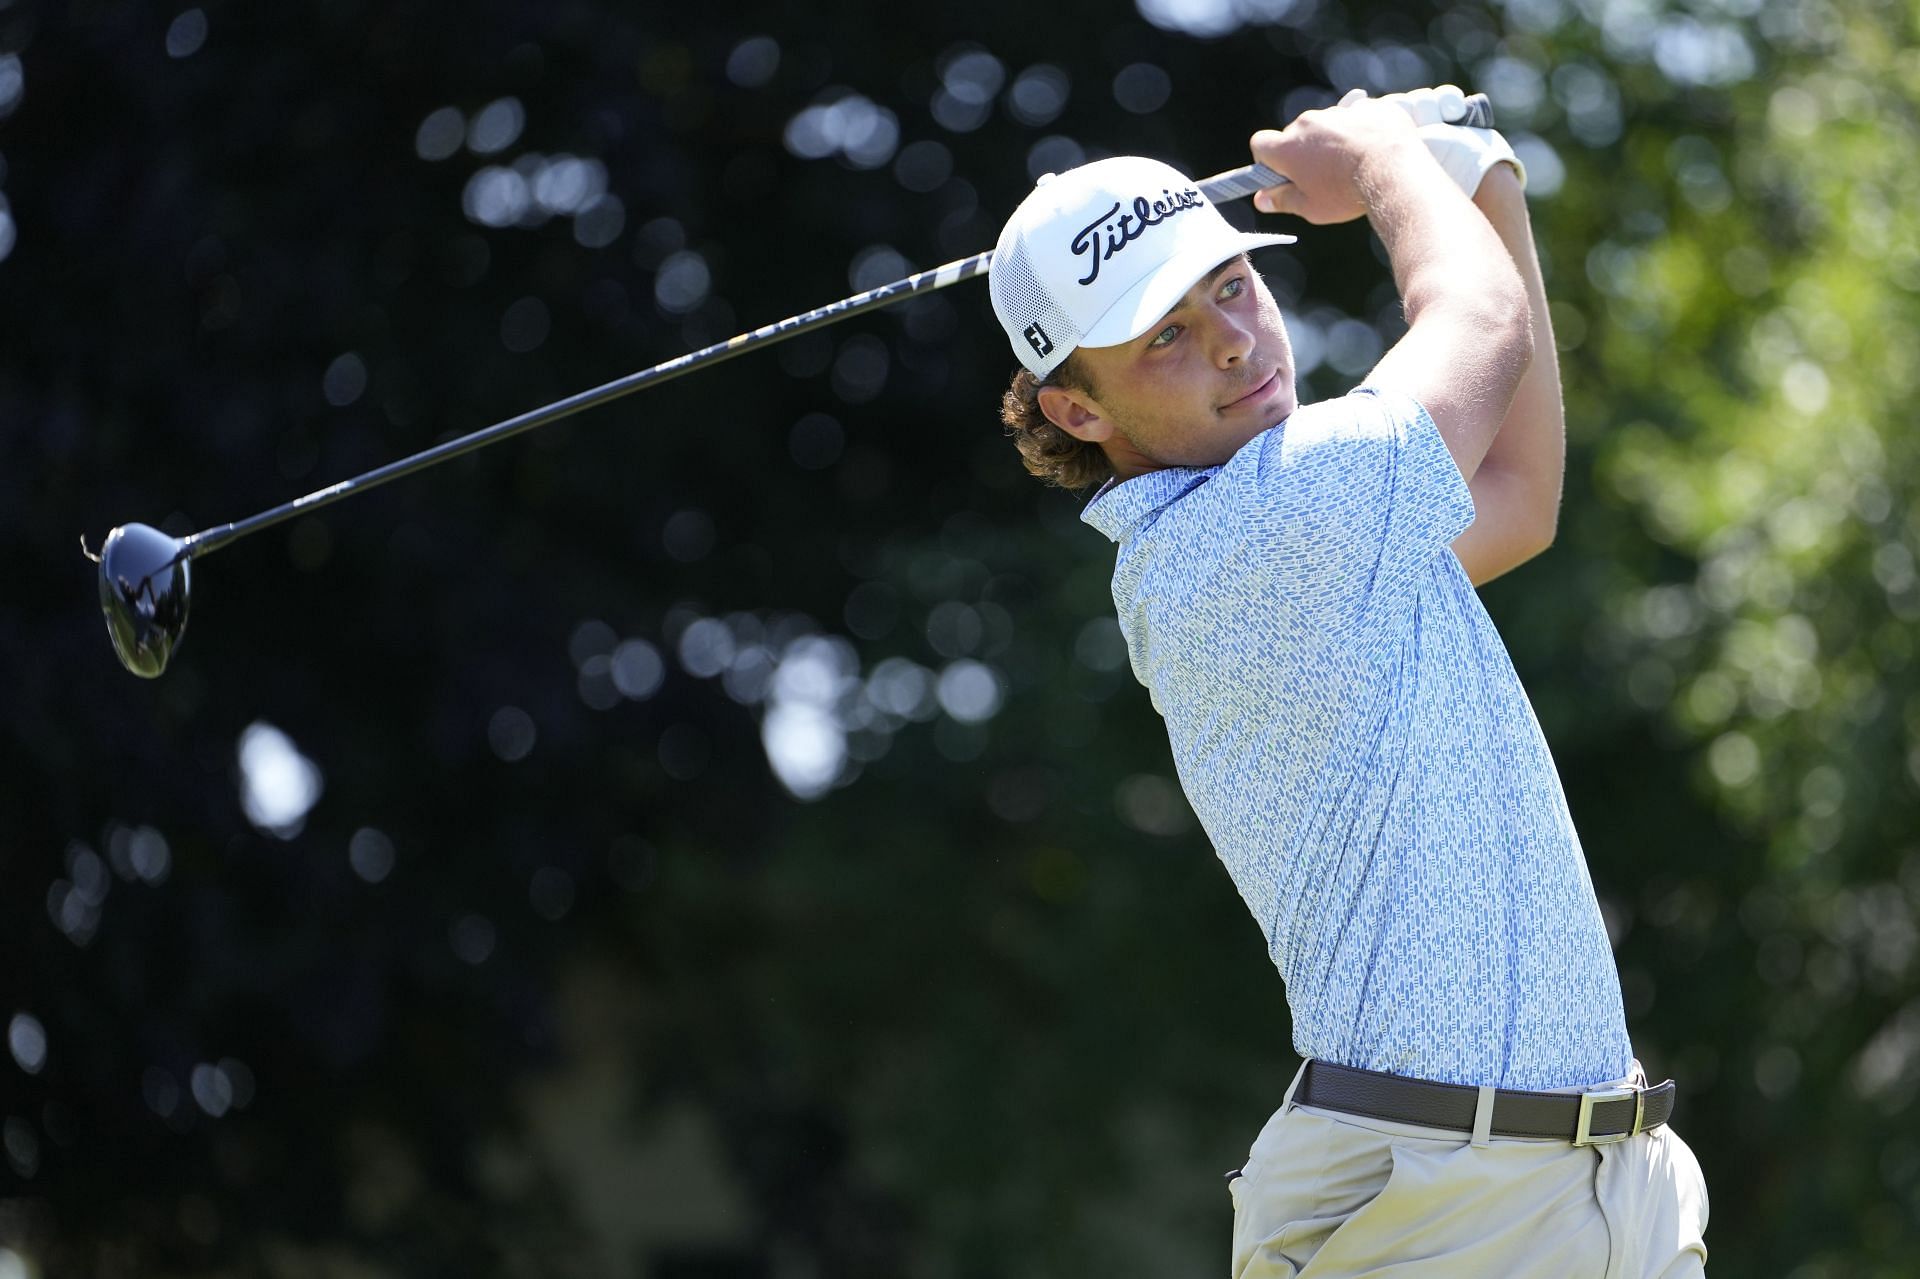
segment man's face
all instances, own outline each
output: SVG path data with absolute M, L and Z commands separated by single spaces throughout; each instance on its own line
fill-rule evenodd
M 1252 438 L 1290 415 L 1296 406 L 1292 352 L 1277 305 L 1265 284 L 1243 255 L 1227 261 L 1195 285 L 1155 326 L 1131 342 L 1111 347 L 1079 348 L 1074 358 L 1092 389 L 1045 388 L 1040 403 L 1050 420 L 1077 437 L 1097 442 L 1106 450 L 1120 479 L 1169 466 L 1207 466 L 1223 463 Z

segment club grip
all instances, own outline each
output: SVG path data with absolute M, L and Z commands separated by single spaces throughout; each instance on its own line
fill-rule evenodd
M 1202 179 L 1197 185 L 1210 201 L 1216 203 L 1246 198 L 1260 190 L 1286 184 L 1288 179 L 1263 165 L 1253 164 Z M 1454 123 L 1476 128 L 1494 128 L 1493 113 L 1489 99 L 1484 93 L 1476 93 L 1465 97 L 1466 111 L 1462 118 Z

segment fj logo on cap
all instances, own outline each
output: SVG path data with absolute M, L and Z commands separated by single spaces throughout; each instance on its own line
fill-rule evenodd
M 1044 358 L 1055 349 L 1055 344 L 1039 324 L 1035 323 L 1025 329 L 1023 336 L 1039 357 Z
M 1142 195 L 1133 199 L 1130 213 L 1121 213 L 1122 203 L 1117 201 L 1097 219 L 1080 230 L 1071 241 L 1070 250 L 1074 256 L 1088 256 L 1090 263 L 1086 275 L 1077 281 L 1083 286 L 1092 284 L 1099 274 L 1102 263 L 1110 259 L 1150 228 L 1185 210 L 1206 205 L 1205 197 L 1198 189 L 1189 188 L 1178 192 L 1163 189 L 1163 199 L 1150 200 Z

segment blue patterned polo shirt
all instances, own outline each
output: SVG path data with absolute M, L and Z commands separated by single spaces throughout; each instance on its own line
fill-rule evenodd
M 1551 755 L 1507 652 L 1450 545 L 1475 517 L 1470 492 L 1426 410 L 1404 394 L 1368 388 L 1299 410 L 1212 469 L 1166 468 L 1106 487 L 1082 515 L 1119 545 L 1112 590 L 1134 671 L 1164 719 L 1185 792 L 1260 928 L 1285 983 L 1299 1054 L 1353 1066 L 1462 1084 L 1550 1090 L 1624 1077 L 1632 1057 L 1610 945 Z

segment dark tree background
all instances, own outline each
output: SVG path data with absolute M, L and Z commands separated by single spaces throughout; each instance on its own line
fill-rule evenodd
M 268 532 L 199 563 L 189 638 L 164 679 L 139 682 L 113 661 L 75 538 L 138 520 L 180 533 L 229 520 L 710 341 L 984 247 L 1037 173 L 1125 150 L 1210 173 L 1245 162 L 1244 136 L 1361 85 L 1379 92 L 1448 80 L 1488 91 L 1526 159 L 1567 377 L 1572 451 L 1560 544 L 1486 592 L 1554 746 L 1610 924 L 1640 1056 L 1683 1086 L 1678 1124 L 1709 1172 L 1717 1273 L 1910 1275 L 1920 1243 L 1920 981 L 1916 980 L 1920 734 L 1911 403 L 1920 249 L 1912 6 L 1770 0 L 1416 6 L 1265 0 L 966 6 L 212 3 L 200 8 L 0 0 L 0 521 L 10 545 L 1 610 L 0 1275 L 1040 1276 L 1221 1273 L 1230 1218 L 1224 1185 L 1293 1069 L 1281 984 L 1176 788 L 1163 735 L 1109 621 L 1110 546 L 1021 471 L 993 416 L 1011 360 L 978 283 L 739 360 Z M 1396 301 L 1361 226 L 1262 256 L 1295 331 L 1310 396 L 1342 391 L 1397 332 Z

